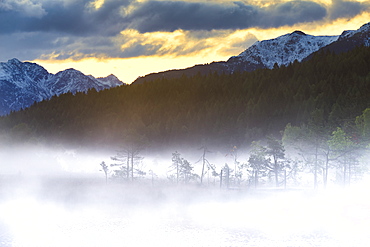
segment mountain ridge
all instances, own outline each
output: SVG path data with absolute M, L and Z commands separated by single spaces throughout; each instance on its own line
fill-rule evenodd
M 300 31 L 294 31 L 294 32 L 280 36 L 274 39 L 259 41 L 237 56 L 231 57 L 228 61 L 233 63 L 238 62 L 248 62 L 252 64 L 260 64 L 261 67 L 272 69 L 276 63 L 278 65 L 288 65 L 296 60 L 300 62 L 309 55 L 319 50 L 325 46 L 337 40 L 339 36 L 315 36 L 306 34 Z
M 88 76 L 77 70 L 73 69 L 67 69 L 54 74 L 50 73 L 39 64 L 28 62 L 22 62 L 15 58 L 0 63 L 0 115 L 5 115 L 13 111 L 17 111 L 28 107 L 37 102 L 49 99 L 53 96 L 57 96 L 66 93 L 86 92 L 90 89 L 94 89 L 98 91 L 105 89 L 122 85 L 123 83 L 113 75 L 108 76 L 104 78 L 96 78 L 90 75 Z
M 302 61 L 311 58 L 314 53 L 322 51 L 328 51 L 338 53 L 347 51 L 361 45 L 370 46 L 370 22 L 365 24 L 356 30 L 349 30 L 343 31 L 341 35 L 333 36 L 316 36 L 310 35 L 298 30 L 269 40 L 258 41 L 250 47 L 238 55 L 230 57 L 227 61 L 214 62 L 207 64 L 199 64 L 189 68 L 153 73 L 139 78 L 131 84 L 137 84 L 161 78 L 178 78 L 182 76 L 195 76 L 196 74 L 223 73 L 230 74 L 240 71 L 252 71 L 258 69 L 271 69 L 276 65 L 281 66 L 285 66 L 296 61 Z M 36 63 L 26 62 L 22 62 L 14 58 L 0 64 L 0 115 L 6 115 L 13 111 L 17 111 L 28 107 L 37 102 L 49 99 L 53 96 L 67 93 L 86 92 L 90 89 L 101 90 L 123 85 L 123 82 L 113 75 L 100 78 L 96 78 L 91 75 L 86 75 L 79 71 L 71 68 L 54 74 L 50 73 L 44 68 Z
M 370 22 L 363 25 L 358 30 L 349 30 L 343 31 L 341 35 L 329 36 L 316 36 L 310 35 L 298 30 L 278 37 L 273 39 L 258 41 L 237 56 L 230 57 L 227 61 L 215 62 L 209 64 L 197 65 L 188 68 L 176 70 L 172 70 L 149 74 L 145 76 L 136 79 L 132 84 L 138 84 L 162 78 L 171 78 L 180 77 L 183 75 L 192 76 L 198 73 L 205 74 L 217 71 L 219 73 L 233 73 L 237 71 L 251 71 L 265 68 L 272 69 L 275 64 L 285 66 L 292 63 L 296 60 L 300 62 L 311 57 L 313 53 L 321 51 L 329 50 L 336 53 L 347 51 L 361 45 L 370 46 Z
M 146 143 L 148 149 L 155 149 L 197 146 L 204 143 L 214 150 L 229 150 L 229 147 L 246 145 L 270 135 L 279 136 L 287 125 L 297 126 L 306 125 L 312 121 L 312 117 L 330 133 L 340 127 L 347 130 L 351 136 L 360 137 L 361 133 L 354 135 L 352 131 L 357 131 L 357 119 L 370 105 L 369 69 L 370 61 L 370 47 L 360 46 L 348 52 L 337 54 L 323 52 L 314 54 L 313 59 L 276 68 L 220 75 L 215 73 L 160 80 L 150 83 L 122 86 L 99 92 L 66 94 L 38 103 L 23 111 L 19 111 L 0 118 L 1 129 L 8 140 L 24 142 L 36 139 L 57 145 L 66 144 L 78 147 L 106 148 L 112 150 L 126 142 L 130 144 Z

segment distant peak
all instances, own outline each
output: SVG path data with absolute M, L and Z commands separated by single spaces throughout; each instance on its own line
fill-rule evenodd
M 306 34 L 304 32 L 297 30 L 293 32 L 292 31 L 291 35 L 301 35 L 305 36 Z
M 358 29 L 362 31 L 368 30 L 367 31 L 370 29 L 370 22 L 368 23 L 367 23 L 363 25 Z
M 111 74 L 106 77 L 106 78 L 110 78 L 119 79 L 113 74 Z
M 62 71 L 60 71 L 55 75 L 61 76 L 61 75 L 65 76 L 68 75 L 72 76 L 70 75 L 76 76 L 82 74 L 83 74 L 83 73 L 77 70 L 72 68 L 69 68 Z
M 364 27 L 369 27 L 370 26 L 370 22 L 367 23 L 361 26 L 361 28 Z
M 98 80 L 112 83 L 116 85 L 120 85 L 125 84 L 122 81 L 117 78 L 114 74 L 110 74 L 110 75 L 105 77 L 101 77 L 97 78 Z
M 65 73 L 80 74 L 84 74 L 82 72 L 73 68 L 69 68 L 63 71 L 61 71 Z
M 349 34 L 353 32 L 353 30 L 346 30 L 342 32 L 341 36 L 344 36 Z
M 361 26 L 359 29 L 355 30 L 349 30 L 343 31 L 341 35 L 340 36 L 341 39 L 346 38 L 348 38 L 358 33 L 365 33 L 367 35 L 366 33 L 370 32 L 370 22 L 368 23 L 367 23 Z
M 69 69 L 65 69 L 65 71 L 73 71 L 71 72 L 78 71 L 76 69 L 72 68 L 67 68 Z
M 17 64 L 22 62 L 16 58 L 14 58 L 9 60 L 8 59 L 8 63 Z

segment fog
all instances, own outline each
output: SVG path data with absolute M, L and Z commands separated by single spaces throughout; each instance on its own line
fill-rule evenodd
M 142 167 L 145 171 L 154 170 L 158 176 L 153 182 L 149 175 L 131 182 L 119 182 L 109 178 L 107 183 L 98 163 L 105 161 L 111 165 L 110 157 L 116 152 L 91 153 L 75 149 L 36 147 L 25 147 L 14 149 L 9 147 L 1 150 L 0 179 L 0 246 L 188 246 L 367 246 L 370 240 L 368 232 L 370 228 L 370 202 L 368 191 L 370 178 L 366 177 L 346 187 L 332 186 L 326 189 L 298 188 L 277 189 L 267 186 L 257 189 L 253 189 L 242 186 L 237 189 L 220 188 L 218 183 L 206 183 L 202 186 L 197 182 L 183 185 L 171 183 L 165 178 L 166 170 L 171 163 L 171 152 L 144 158 Z M 229 157 L 215 152 L 210 159 L 221 165 L 228 161 Z M 201 165 L 198 161 L 198 154 L 190 159 L 199 172 Z

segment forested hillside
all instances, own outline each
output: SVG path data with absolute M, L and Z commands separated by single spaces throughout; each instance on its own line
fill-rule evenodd
M 370 47 L 359 47 L 347 53 L 335 54 L 329 52 L 317 54 L 311 59 L 302 63 L 296 62 L 286 67 L 276 67 L 271 70 L 266 69 L 229 75 L 220 75 L 216 73 L 205 75 L 199 74 L 189 78 L 184 76 L 178 79 L 161 79 L 137 85 L 127 85 L 98 92 L 91 90 L 87 93 L 67 94 L 38 103 L 28 109 L 0 118 L 1 129 L 6 133 L 12 133 L 12 139 L 24 141 L 30 139 L 56 141 L 66 141 L 79 145 L 112 146 L 125 140 L 139 139 L 149 145 L 157 147 L 178 144 L 196 145 L 198 147 L 202 144 L 213 146 L 248 145 L 253 141 L 264 137 L 269 134 L 281 133 L 288 123 L 297 126 L 308 122 L 312 112 L 318 109 L 322 111 L 327 126 L 332 130 L 350 124 L 370 105 Z

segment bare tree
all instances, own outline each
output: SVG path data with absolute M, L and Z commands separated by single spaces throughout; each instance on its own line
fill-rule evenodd
M 271 158 L 269 163 L 269 167 L 272 171 L 274 173 L 275 181 L 275 186 L 279 188 L 279 173 L 283 170 L 285 163 L 284 164 L 285 154 L 285 150 L 281 141 L 271 136 L 269 137 L 268 138 L 267 143 L 266 154 L 270 156 Z
M 106 182 L 107 185 L 108 174 L 108 170 L 109 170 L 107 165 L 106 165 L 104 161 L 101 163 L 100 164 L 101 168 L 102 166 L 102 170 L 105 174 Z
M 229 174 L 229 178 L 231 178 L 233 177 L 233 182 L 235 186 L 239 186 L 242 176 L 242 169 L 244 166 L 244 164 L 241 164 L 238 160 L 238 150 L 237 146 L 233 146 L 230 152 L 227 154 L 225 155 L 231 157 L 233 160 L 234 166 L 234 170 L 229 169 L 229 171 L 233 171 L 234 176 L 230 172 Z
M 180 155 L 176 150 L 175 153 L 172 153 L 172 166 L 171 164 L 172 171 L 170 172 L 175 171 L 176 177 L 176 182 L 178 185 L 179 181 L 180 171 L 181 161 L 181 157 Z
M 225 165 L 222 169 L 220 175 L 220 187 L 222 187 L 224 183 L 225 184 L 227 189 L 229 188 L 230 178 L 230 174 L 232 171 L 226 163 Z
M 170 167 L 169 175 L 168 178 L 176 181 L 176 184 L 179 184 L 179 182 L 182 182 L 186 184 L 190 182 L 190 180 L 194 179 L 199 176 L 193 173 L 193 167 L 190 163 L 190 162 L 185 159 L 181 157 L 180 153 L 176 152 L 172 154 L 172 164 Z
M 326 172 L 325 166 L 328 166 L 330 151 L 327 144 L 328 134 L 328 127 L 326 122 L 323 116 L 323 110 L 316 110 L 311 113 L 311 116 L 308 125 L 303 125 L 300 127 L 291 126 L 289 123 L 284 130 L 284 143 L 288 146 L 294 147 L 298 154 L 304 162 L 307 169 L 313 174 L 314 182 L 314 188 L 317 189 L 319 182 L 319 176 L 321 171 Z M 324 173 L 324 180 L 327 176 Z
M 266 172 L 266 168 L 268 165 L 269 161 L 266 156 L 266 148 L 262 146 L 257 142 L 253 142 L 252 145 L 252 150 L 249 157 L 248 162 L 249 165 L 252 170 L 250 171 L 252 174 L 252 178 L 254 183 L 254 187 L 256 188 L 258 187 L 258 183 L 259 177 L 261 173 L 265 174 Z
M 133 131 L 125 131 L 124 138 L 121 150 L 118 151 L 116 156 L 111 157 L 111 159 L 119 162 L 110 166 L 119 167 L 119 169 L 114 171 L 115 173 L 115 177 L 123 179 L 128 181 L 129 180 L 134 181 L 134 172 L 136 172 L 139 176 L 143 176 L 143 171 L 137 167 L 135 170 L 134 166 L 138 166 L 143 158 L 138 154 L 144 149 L 145 143 L 144 138 Z
M 201 159 L 202 163 L 202 172 L 200 177 L 200 181 L 202 185 L 203 183 L 203 179 L 205 174 L 208 173 L 209 175 L 209 170 L 213 170 L 211 171 L 215 172 L 215 166 L 209 162 L 206 158 L 206 154 L 208 153 L 212 153 L 207 149 L 208 148 L 204 146 L 199 149 L 203 149 L 203 153 L 200 159 L 195 163 L 198 163 Z M 207 171 L 205 171 L 205 168 L 207 168 Z

